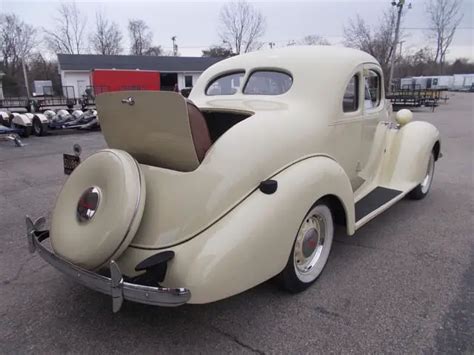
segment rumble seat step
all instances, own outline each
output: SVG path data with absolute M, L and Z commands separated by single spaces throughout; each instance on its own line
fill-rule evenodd
M 398 196 L 403 193 L 402 191 L 381 187 L 377 187 L 369 193 L 360 200 L 355 204 L 355 217 L 356 221 L 359 221 L 366 216 L 377 209 Z

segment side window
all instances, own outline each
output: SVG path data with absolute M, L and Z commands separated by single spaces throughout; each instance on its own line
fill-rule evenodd
M 381 77 L 376 71 L 372 70 L 368 70 L 365 76 L 365 96 L 364 105 L 365 109 L 370 109 L 375 108 L 380 105 L 381 97 Z
M 343 98 L 343 112 L 354 112 L 358 110 L 359 84 L 359 75 L 357 74 L 352 77 L 347 86 Z

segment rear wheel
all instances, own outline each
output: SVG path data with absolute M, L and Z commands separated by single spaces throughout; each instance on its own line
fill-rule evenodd
M 334 225 L 331 211 L 327 205 L 322 202 L 314 205 L 305 217 L 299 228 L 289 259 L 285 268 L 278 277 L 282 287 L 291 292 L 301 292 L 310 286 L 318 278 L 327 262 L 331 247 L 334 233 Z
M 41 136 L 45 134 L 45 129 L 42 123 L 39 118 L 34 118 L 32 124 L 33 129 L 33 133 L 37 136 Z
M 409 193 L 409 196 L 411 199 L 418 200 L 425 198 L 429 192 L 432 182 L 434 173 L 435 165 L 435 160 L 434 153 L 432 152 L 429 159 L 427 168 L 425 176 L 422 182 Z
M 23 126 L 16 124 L 12 122 L 11 125 L 12 128 L 15 128 L 21 130 L 21 134 L 20 132 L 19 134 L 21 137 L 26 138 L 30 136 L 31 132 L 31 126 Z

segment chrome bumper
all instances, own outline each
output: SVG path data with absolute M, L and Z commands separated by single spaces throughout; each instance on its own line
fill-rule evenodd
M 183 288 L 171 288 L 155 287 L 125 282 L 122 274 L 117 263 L 113 259 L 110 263 L 110 278 L 90 271 L 77 266 L 63 259 L 47 249 L 41 242 L 49 237 L 49 231 L 38 231 L 44 223 L 44 218 L 41 218 L 34 222 L 27 216 L 26 219 L 28 244 L 30 253 L 37 251 L 42 258 L 57 269 L 71 278 L 87 287 L 112 297 L 113 312 L 118 312 L 122 306 L 123 300 L 127 300 L 150 305 L 172 307 L 182 305 L 188 302 L 191 296 L 190 290 Z

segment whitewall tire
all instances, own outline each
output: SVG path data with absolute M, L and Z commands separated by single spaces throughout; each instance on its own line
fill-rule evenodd
M 426 173 L 421 183 L 408 194 L 411 199 L 418 200 L 425 198 L 428 194 L 430 190 L 433 179 L 435 167 L 435 158 L 434 153 L 431 153 L 428 163 Z
M 332 214 L 330 208 L 323 202 L 318 202 L 312 207 L 303 220 L 298 230 L 288 262 L 285 268 L 278 277 L 281 284 L 285 289 L 291 292 L 299 292 L 304 290 L 314 283 L 321 273 L 327 262 L 331 249 L 334 233 L 334 223 Z

